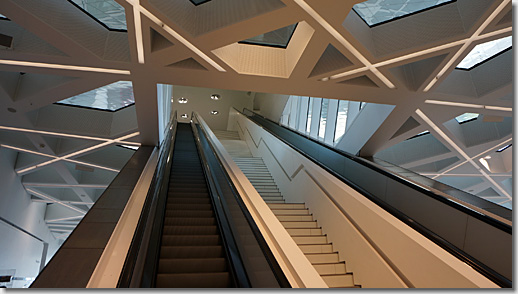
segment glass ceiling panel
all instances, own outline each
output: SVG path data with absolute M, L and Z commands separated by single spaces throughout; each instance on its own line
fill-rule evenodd
M 293 24 L 273 31 L 256 36 L 239 42 L 237 43 L 248 44 L 266 46 L 275 47 L 286 48 L 292 36 L 297 24 Z
M 457 67 L 459 69 L 470 69 L 481 63 L 502 52 L 513 46 L 512 45 L 512 35 L 507 37 L 477 45 L 473 49 L 459 64 Z
M 132 82 L 128 81 L 120 81 L 78 95 L 58 102 L 56 103 L 61 104 L 90 108 L 103 110 L 116 111 L 127 106 L 134 104 L 134 99 L 132 87 Z
M 361 3 L 359 3 L 353 6 L 354 11 L 370 26 L 382 23 L 427 9 L 437 6 L 444 3 L 453 2 L 457 0 L 368 0 Z
M 455 119 L 458 123 L 462 123 L 468 121 L 478 118 L 479 114 L 475 113 L 465 113 L 461 115 L 456 117 Z
M 101 23 L 105 25 L 108 29 L 113 30 L 120 30 L 127 31 L 125 12 L 124 8 L 119 4 L 113 0 L 69 0 L 85 11 Z

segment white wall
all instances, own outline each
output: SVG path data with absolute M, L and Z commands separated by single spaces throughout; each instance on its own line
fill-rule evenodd
M 258 108 L 260 114 L 272 120 L 277 122 L 279 121 L 286 104 L 290 96 L 291 95 L 286 95 L 263 93 L 256 93 L 254 100 L 254 108 Z
M 21 179 L 13 170 L 18 152 L 0 147 L 0 216 L 31 233 L 48 243 L 49 247 L 46 262 L 48 262 L 60 245 L 57 240 L 53 237 L 46 224 L 44 218 L 46 207 L 46 203 L 38 203 L 30 201 L 30 196 L 25 191 L 21 183 Z M 42 255 L 43 243 L 5 223 L 0 220 L 0 270 L 7 269 L 16 269 L 16 276 L 32 277 L 36 277 L 39 271 Z M 18 282 L 13 286 L 21 286 Z

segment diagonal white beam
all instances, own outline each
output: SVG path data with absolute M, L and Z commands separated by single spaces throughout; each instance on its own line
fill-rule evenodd
M 375 75 L 388 87 L 392 89 L 396 86 L 386 77 L 357 49 L 346 39 L 330 24 L 317 12 L 308 4 L 303 0 L 292 0 L 297 4 L 318 23 L 331 35 L 342 45 L 346 48 L 364 65 L 366 70 L 369 70 Z
M 120 144 L 124 140 L 139 135 L 139 131 L 131 134 L 127 135 L 98 144 L 81 150 L 59 157 L 37 164 L 33 166 L 22 169 L 17 171 L 18 174 L 21 175 L 37 168 L 40 168 L 53 163 L 67 159 L 73 157 L 78 156 L 86 152 L 94 150 L 106 146 L 113 144 Z
M 138 55 L 142 54 L 142 64 L 143 62 L 143 54 L 144 54 L 141 21 L 140 17 L 140 13 L 147 17 L 156 24 L 162 27 L 164 30 L 181 43 L 220 72 L 226 72 L 226 70 L 202 51 L 169 26 L 162 21 L 156 16 L 145 8 L 140 5 L 140 0 L 125 0 L 133 6 L 135 16 L 139 15 L 135 19 L 135 28 L 140 30 L 140 32 L 136 32 L 137 46 L 137 52 L 143 52 Z M 140 63 L 140 56 L 139 61 Z
M 60 157 L 48 154 L 47 154 L 30 150 L 9 145 L 4 144 L 0 144 L 0 147 L 2 147 L 22 152 L 52 158 L 58 158 Z M 62 159 L 65 161 L 82 165 L 106 170 L 115 172 L 119 172 L 121 170 L 111 168 L 104 166 L 76 160 L 70 159 Z
M 58 199 L 40 191 L 36 191 L 35 189 L 26 189 L 26 191 L 30 193 L 30 194 L 53 202 L 57 204 L 59 204 L 69 209 L 73 210 L 82 214 L 86 214 L 86 211 L 65 203 L 62 201 Z M 73 217 L 76 218 L 78 217 Z M 49 222 L 51 221 L 46 221 Z
M 75 221 L 79 222 L 84 216 L 85 215 L 78 215 L 80 216 L 75 216 L 59 218 L 55 219 L 45 219 L 45 221 L 47 224 L 56 223 L 66 223 L 71 221 Z
M 125 139 L 115 139 L 96 137 L 79 135 L 64 133 L 45 131 L 30 129 L 5 126 L 0 126 L 0 130 L 15 131 L 19 132 L 32 133 L 61 137 L 80 139 L 88 140 L 101 141 L 111 141 L 115 140 L 118 144 L 133 145 L 140 146 L 141 144 L 137 142 L 122 141 Z
M 82 66 L 68 65 L 59 64 L 36 62 L 24 61 L 12 60 L 0 59 L 0 65 L 6 65 L 17 66 L 30 67 L 43 68 L 76 71 L 95 72 L 104 73 L 124 75 L 131 75 L 129 70 L 114 69 L 91 67 Z
M 486 28 L 511 1 L 512 0 L 503 0 L 500 4 L 480 26 L 475 31 L 470 38 L 469 37 L 462 46 L 450 59 L 446 64 L 438 73 L 436 77 L 430 81 L 428 85 L 422 90 L 425 92 L 429 91 L 442 76 L 456 63 L 458 59 L 471 44 L 473 42 L 477 40 L 480 35 Z
M 473 159 L 469 156 L 449 137 L 429 118 L 418 108 L 415 113 L 427 124 L 452 148 L 460 154 L 468 162 L 476 168 L 480 174 L 481 174 L 496 188 L 504 195 L 510 199 L 512 199 L 508 192 L 504 189 L 485 172 Z
M 78 183 L 80 184 L 59 183 L 47 183 L 29 182 L 21 181 L 25 188 L 26 187 L 34 187 L 55 188 L 71 188 L 76 187 L 92 189 L 106 189 L 108 186 L 108 184 L 84 184 Z
M 61 201 L 66 204 L 79 205 L 92 205 L 95 203 L 91 202 L 73 201 Z M 55 201 L 47 199 L 34 199 L 31 201 L 35 202 L 50 203 L 55 203 Z

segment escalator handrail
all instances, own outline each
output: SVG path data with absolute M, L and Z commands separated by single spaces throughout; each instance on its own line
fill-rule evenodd
M 226 181 L 233 192 L 233 195 L 239 206 L 243 214 L 246 218 L 251 229 L 273 273 L 279 284 L 283 288 L 292 288 L 289 282 L 268 245 L 261 232 L 240 196 L 221 160 L 221 159 L 217 154 L 215 147 L 209 138 L 207 131 L 202 123 L 199 123 L 200 127 L 216 158 L 219 166 L 224 173 Z M 200 119 L 197 113 L 193 113 L 192 117 L 196 119 L 198 123 Z
M 396 173 L 386 170 L 363 158 L 350 154 L 345 151 L 333 148 L 322 143 L 308 136 L 303 135 L 295 131 L 280 125 L 276 122 L 255 112 L 245 108 L 243 112 L 233 108 L 237 111 L 246 116 L 247 116 L 244 112 L 245 110 L 250 112 L 283 128 L 297 135 L 305 138 L 326 148 L 368 168 L 380 173 L 393 179 L 428 196 L 430 196 L 454 208 L 462 211 L 480 220 L 505 232 L 511 234 L 513 227 L 479 211 L 470 208 L 451 199 L 439 194 Z M 263 128 L 279 138 L 288 145 L 292 146 L 293 145 L 282 138 L 271 132 L 267 128 Z M 311 156 L 300 150 L 295 146 L 293 148 L 303 154 L 311 160 Z
M 143 244 L 150 241 L 143 236 L 151 234 L 150 228 L 155 228 L 155 223 L 159 217 L 160 213 L 160 207 L 158 207 L 158 200 L 161 196 L 164 197 L 164 189 L 168 184 L 168 168 L 172 162 L 172 156 L 177 125 L 177 112 L 175 111 L 173 115 L 172 120 L 168 126 L 168 131 L 164 139 L 159 148 L 160 150 L 158 163 L 151 182 L 136 229 L 121 272 L 117 286 L 117 288 L 125 288 L 142 287 L 141 284 L 142 275 L 135 273 L 136 267 L 146 267 L 147 264 L 154 263 L 156 269 L 156 261 L 150 261 L 149 255 L 158 256 L 158 252 L 148 252 L 147 247 Z M 155 272 L 147 274 L 153 276 Z M 144 271 L 147 269 L 140 268 Z M 165 211 L 165 207 L 161 210 Z M 153 286 L 149 284 L 146 286 Z
M 334 171 L 286 140 L 254 120 L 249 116 L 245 114 L 245 110 L 250 112 L 277 125 L 277 123 L 263 116 L 245 108 L 242 112 L 234 108 L 238 112 L 249 119 L 252 122 L 299 153 L 363 195 L 394 216 L 426 237 L 436 244 L 467 264 L 486 277 L 501 287 L 511 288 L 513 282 L 478 260 L 452 244 L 448 241 L 417 222 L 402 212 L 394 208 L 384 201 L 378 198 L 371 193 Z M 441 199 L 450 206 L 457 208 L 458 204 L 451 201 L 443 196 L 438 195 L 428 190 L 423 191 L 423 188 L 413 183 L 403 179 L 398 176 L 376 167 L 355 159 L 352 155 L 341 152 L 337 152 L 356 162 L 360 163 L 409 186 L 416 187 L 416 190 L 421 191 L 428 195 L 435 195 Z M 459 207 L 470 215 L 479 216 L 481 215 L 464 206 Z M 507 226 L 512 232 L 512 227 L 510 227 L 498 221 L 504 227 L 503 232 Z M 318 142 L 321 145 L 335 152 L 337 151 Z M 294 133 L 302 137 L 307 138 L 291 130 Z

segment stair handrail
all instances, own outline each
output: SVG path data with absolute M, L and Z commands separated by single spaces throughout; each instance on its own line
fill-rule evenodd
M 313 139 L 285 127 L 274 121 L 246 108 L 241 111 L 235 108 L 234 109 L 238 112 L 248 118 L 252 122 L 301 154 L 367 198 L 372 201 L 397 218 L 423 235 L 436 244 L 464 262 L 489 279 L 501 287 L 508 288 L 512 288 L 512 281 L 508 279 L 496 271 L 465 252 L 432 231 L 417 222 L 408 216 L 366 190 L 320 162 L 293 144 L 251 118 L 257 116 L 307 139 L 342 155 L 349 159 L 361 164 L 406 185 L 413 188 L 419 192 L 429 196 L 479 219 L 483 220 L 485 215 L 466 206 L 458 203 L 431 190 L 406 179 L 403 177 L 387 170 L 381 168 L 366 160 L 340 150 L 332 148 Z M 512 227 L 493 218 L 485 217 L 487 223 L 507 233 L 512 234 Z
M 139 220 L 117 284 L 117 288 L 148 288 L 154 286 L 159 252 L 159 247 L 165 212 L 165 203 L 172 159 L 177 126 L 177 111 L 175 111 L 170 122 L 167 126 L 167 132 L 164 139 L 159 146 L 159 157 L 157 167 L 153 176 Z M 149 242 L 155 239 L 159 240 L 156 242 Z
M 293 288 L 328 288 L 328 286 L 277 218 L 250 182 L 236 164 L 221 143 L 216 137 L 208 125 L 198 113 L 194 113 L 192 117 L 197 119 L 219 161 L 235 188 L 248 213 L 255 223 L 284 274 Z

